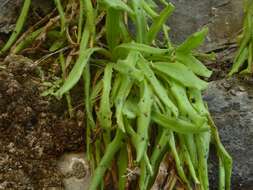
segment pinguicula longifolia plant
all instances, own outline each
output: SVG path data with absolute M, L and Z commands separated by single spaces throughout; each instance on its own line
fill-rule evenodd
M 235 56 L 233 65 L 231 70 L 228 75 L 231 76 L 236 73 L 245 74 L 252 74 L 253 70 L 253 0 L 244 0 L 244 14 L 243 31 L 241 35 L 239 37 L 239 47 Z
M 36 63 L 50 56 L 60 55 L 58 60 L 62 70 L 62 79 L 57 81 L 44 95 L 53 95 L 59 98 L 66 96 L 70 110 L 72 113 L 70 90 L 83 79 L 84 89 L 84 98 L 86 118 L 86 147 L 87 157 L 90 162 L 92 175 L 89 190 L 104 189 L 106 181 L 105 176 L 111 173 L 118 177 L 110 180 L 114 184 L 115 188 L 121 190 L 130 188 L 132 183 L 136 185 L 136 189 L 146 190 L 151 188 L 157 176 L 159 167 L 164 157 L 169 155 L 174 161 L 176 170 L 181 182 L 186 189 L 209 190 L 208 169 L 208 163 L 209 147 L 211 142 L 215 145 L 219 162 L 219 190 L 230 190 L 232 160 L 220 141 L 217 130 L 201 95 L 202 91 L 207 88 L 208 83 L 201 78 L 209 77 L 211 73 L 195 56 L 195 51 L 203 42 L 209 29 L 205 28 L 192 35 L 180 45 L 176 46 L 171 43 L 168 35 L 169 27 L 165 24 L 174 9 L 173 4 L 162 1 L 164 9 L 158 13 L 159 8 L 154 1 L 150 0 L 92 0 L 68 0 L 64 1 L 54 0 L 59 15 L 52 14 L 31 28 L 12 46 L 10 53 L 21 53 L 34 44 L 50 52 Z M 138 168 L 138 183 L 128 177 L 128 171 L 134 168 Z M 2 52 L 6 52 L 15 41 L 11 40 Z M 21 16 L 25 15 L 27 10 L 23 9 Z M 31 2 L 25 0 L 25 5 Z M 174 183 L 169 188 L 173 189 Z

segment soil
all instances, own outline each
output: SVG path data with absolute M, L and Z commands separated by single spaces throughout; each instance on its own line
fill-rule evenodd
M 21 56 L 10 56 L 0 63 L 0 189 L 9 190 L 37 190 L 62 189 L 63 185 L 62 181 L 63 175 L 57 170 L 56 163 L 59 156 L 66 152 L 81 151 L 84 146 L 84 127 L 82 121 L 83 113 L 79 110 L 76 111 L 77 114 L 71 120 L 66 114 L 66 105 L 52 97 L 43 98 L 39 95 L 45 88 L 41 79 L 37 74 L 36 67 L 32 61 Z

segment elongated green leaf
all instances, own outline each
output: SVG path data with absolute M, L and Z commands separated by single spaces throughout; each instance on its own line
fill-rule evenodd
M 151 91 L 145 79 L 144 82 L 142 86 L 141 87 L 141 98 L 138 104 L 139 109 L 140 111 L 139 115 L 137 119 L 137 134 L 141 137 L 136 140 L 138 140 L 137 145 L 137 157 L 136 161 L 138 162 L 142 159 L 144 154 L 146 151 L 148 143 L 148 131 L 151 119 L 151 109 L 153 102 Z
M 63 34 L 64 31 L 66 26 L 66 22 L 64 10 L 62 5 L 61 0 L 54 0 L 56 6 L 60 16 L 61 24 L 61 33 Z
M 202 125 L 208 120 L 204 117 L 200 116 L 200 114 L 194 109 L 189 100 L 187 96 L 185 87 L 182 86 L 175 82 L 171 81 L 170 86 L 171 84 L 171 91 L 177 101 L 177 104 L 179 108 L 181 115 L 185 117 L 189 117 L 191 121 L 197 125 L 196 127 L 202 127 Z
M 239 72 L 240 68 L 244 65 L 244 63 L 248 58 L 250 59 L 252 52 L 251 48 L 249 47 L 251 43 L 249 42 L 253 40 L 253 34 L 252 30 L 253 24 L 252 19 L 253 21 L 252 11 L 253 3 L 250 1 L 245 1 L 245 16 L 244 20 L 243 29 L 242 38 L 240 42 L 240 45 L 235 56 L 233 66 L 231 70 L 228 75 L 228 76 L 232 76 L 234 73 Z M 250 65 L 253 63 L 249 62 L 248 61 L 248 66 L 245 70 L 240 73 L 242 74 L 246 74 L 251 72 L 251 70 Z
M 146 0 L 147 4 L 152 8 L 158 8 L 157 1 L 155 0 Z
M 118 10 L 122 10 L 130 13 L 133 14 L 133 10 L 125 3 L 121 0 L 101 0 L 101 2 L 105 3 L 107 6 Z
M 94 177 L 91 179 L 88 190 L 97 190 L 98 187 L 101 183 L 104 175 L 107 169 L 108 168 L 110 167 L 110 163 L 111 163 L 115 155 L 120 149 L 123 143 L 122 142 L 123 137 L 124 139 L 124 135 L 121 130 L 118 129 L 116 133 L 116 135 L 113 140 L 108 146 L 106 149 L 105 153 L 102 158 L 98 166 L 94 172 Z
M 132 51 L 131 51 L 128 56 L 125 60 L 120 60 L 116 63 L 118 64 L 114 64 L 114 69 L 126 75 L 130 76 L 134 79 L 140 82 L 141 81 L 144 79 L 144 75 L 140 70 L 136 68 L 136 64 L 139 60 L 140 58 L 138 52 Z
M 190 99 L 192 105 L 199 114 L 203 116 L 207 116 L 208 112 L 208 111 L 205 106 L 204 101 L 203 102 L 201 91 L 200 91 L 196 89 L 190 89 L 189 88 L 188 93 L 189 101 Z
M 126 43 L 131 41 L 132 40 L 130 34 L 130 33 L 123 19 L 121 19 L 119 23 L 119 26 L 118 26 L 120 29 L 122 36 L 123 40 L 122 38 L 122 43 Z
M 143 155 L 145 162 L 147 168 L 150 175 L 153 176 L 154 174 L 154 172 L 151 164 L 149 158 L 147 154 L 147 153 L 146 151 L 144 155 Z M 145 182 L 143 185 L 143 190 L 145 190 Z M 145 178 L 146 180 L 146 175 Z
M 78 27 L 78 32 L 77 39 L 78 43 L 80 42 L 82 34 L 83 27 L 84 13 L 84 1 L 81 0 L 80 3 L 79 8 L 79 12 Z
M 89 31 L 90 34 L 93 38 L 93 36 L 95 33 L 96 28 L 95 23 L 95 10 L 93 8 L 92 0 L 84 0 L 84 4 L 86 17 L 86 26 L 84 27 L 84 31 L 85 31 L 85 29 Z M 81 48 L 79 49 L 82 49 L 82 47 L 86 47 L 85 43 L 84 46 L 81 40 Z M 83 31 L 83 35 L 85 35 L 85 32 L 84 33 Z
M 146 163 L 144 159 L 142 159 L 140 163 L 140 176 L 138 181 L 139 187 L 140 190 L 146 190 L 144 189 L 145 185 L 145 179 L 147 175 L 148 174 L 147 169 Z
M 252 42 L 249 44 L 248 50 L 249 49 L 248 53 L 248 57 L 247 62 L 248 62 L 247 64 L 247 68 L 246 68 L 239 73 L 241 74 L 249 74 L 253 72 L 253 66 L 252 68 L 253 62 L 253 44 L 252 44 L 253 42 Z M 253 31 L 252 33 L 252 41 L 253 41 Z
M 181 44 L 181 45 L 177 47 L 177 51 L 184 52 L 184 53 L 188 53 L 192 51 L 192 50 L 197 48 L 203 43 L 208 32 L 208 28 L 206 27 L 203 28 L 203 29 L 198 32 L 197 32 L 193 34 L 189 37 L 188 37 L 186 41 Z
M 19 53 L 22 50 L 33 42 L 42 32 L 44 28 L 39 28 L 39 29 L 35 31 L 30 34 L 25 38 L 24 39 L 24 40 L 19 43 L 12 52 L 15 54 Z
M 155 93 L 161 100 L 170 110 L 175 116 L 178 116 L 178 110 L 176 106 L 174 104 L 170 99 L 167 94 L 167 93 L 165 89 L 158 80 L 155 75 L 151 68 L 149 67 L 148 62 L 143 59 L 138 62 L 138 65 L 141 70 L 142 70 L 145 76 L 151 85 L 155 92 Z
M 228 75 L 228 76 L 232 76 L 235 72 L 236 74 L 242 66 L 245 61 L 247 60 L 248 55 L 249 51 L 248 53 L 248 49 L 246 46 L 242 51 L 240 55 L 239 54 L 238 58 L 234 63 L 231 70 Z
M 92 106 L 90 95 L 91 76 L 90 70 L 90 66 L 88 63 L 85 67 L 82 76 L 83 74 L 84 88 L 84 100 L 86 115 L 86 120 L 87 128 L 89 127 L 94 128 L 95 126 L 95 120 L 92 113 L 92 109 L 91 104 Z
M 172 51 L 171 49 L 163 49 L 157 48 L 147 45 L 140 43 L 132 42 L 130 43 L 124 43 L 116 47 L 113 52 L 114 57 L 121 57 L 125 55 L 127 55 L 128 51 L 129 51 L 133 50 L 138 51 L 144 54 L 144 56 L 147 55 L 147 56 L 158 55 L 169 55 L 173 52 Z
M 160 13 L 159 17 L 155 19 L 149 30 L 147 34 L 147 42 L 148 44 L 152 42 L 156 37 L 158 33 L 161 29 L 162 27 L 166 22 L 169 16 L 170 16 L 174 9 L 174 7 L 170 2 L 169 5 Z
M 49 51 L 53 52 L 60 49 L 61 48 L 63 48 L 66 44 L 66 39 L 62 38 L 61 39 L 57 39 L 54 41 L 49 49 Z
M 142 8 L 142 0 L 131 0 L 131 4 L 133 8 L 134 13 L 135 13 L 133 17 L 133 21 L 136 27 L 136 41 L 139 43 L 144 43 L 145 45 L 146 41 L 147 25 L 147 21 L 145 13 L 143 9 Z
M 208 172 L 207 163 L 209 151 L 210 137 L 210 133 L 209 133 L 206 132 L 201 135 L 197 134 L 196 137 L 196 141 L 198 156 L 198 167 L 199 179 L 201 183 L 200 184 L 203 189 L 207 190 L 209 189 Z
M 226 150 L 221 141 L 218 132 L 218 130 L 212 118 L 211 117 L 210 113 L 208 113 L 209 124 L 211 129 L 212 137 L 214 144 L 216 147 L 218 154 L 218 155 L 222 161 L 224 166 L 225 174 L 225 182 L 219 182 L 221 185 L 221 183 L 225 183 L 225 188 L 226 190 L 230 190 L 231 185 L 231 181 L 232 169 L 233 162 L 232 158 Z
M 117 96 L 122 80 L 122 74 L 121 76 L 118 72 L 116 75 L 112 86 L 111 99 L 112 102 L 110 103 L 114 104 L 116 102 L 114 102 Z
M 236 63 L 238 59 L 239 60 L 240 55 L 243 54 L 244 49 L 248 47 L 247 46 L 249 42 L 252 37 L 252 16 L 248 13 L 247 12 L 244 20 L 243 31 L 243 37 L 241 41 L 240 40 L 240 45 L 238 50 L 235 56 L 235 61 Z
M 191 54 L 187 54 L 180 52 L 176 52 L 176 58 L 179 62 L 183 64 L 189 68 L 197 75 L 205 77 L 210 77 L 212 73 L 212 71 L 208 70 L 204 64 L 203 64 L 196 58 Z
M 177 171 L 182 180 L 187 184 L 189 190 L 190 188 L 191 190 L 190 184 L 189 186 L 189 182 L 186 176 L 184 171 L 183 164 L 177 151 L 176 144 L 174 136 L 174 133 L 171 131 L 169 131 L 170 135 L 169 142 L 170 147 L 175 160 L 176 164 Z
M 125 132 L 124 122 L 123 115 L 123 109 L 126 99 L 128 96 L 131 90 L 133 83 L 127 76 L 123 75 L 122 78 L 120 85 L 119 83 L 119 88 L 117 92 L 117 94 L 115 98 L 115 103 L 114 101 L 116 108 L 116 118 L 118 127 L 124 132 Z
M 80 52 L 80 53 L 79 57 L 77 61 L 67 78 L 62 87 L 56 92 L 55 91 L 55 96 L 61 98 L 63 94 L 67 92 L 78 82 L 82 75 L 84 69 L 86 65 L 89 60 L 90 56 L 96 51 L 103 49 L 101 48 L 90 48 L 84 51 L 85 52 Z
M 113 49 L 119 43 L 120 39 L 120 27 L 117 26 L 119 26 L 121 18 L 121 15 L 119 10 L 116 10 L 112 8 L 108 8 L 106 18 L 106 35 L 107 43 L 110 49 Z M 117 27 L 115 27 L 116 25 Z
M 221 158 L 219 158 L 219 190 L 225 190 L 226 185 L 225 182 L 225 178 L 226 180 L 225 176 L 225 172 L 224 165 Z
M 195 183 L 196 184 L 200 184 L 199 180 L 198 180 L 196 172 L 192 160 L 190 156 L 190 153 L 188 152 L 189 146 L 188 148 L 188 149 L 187 149 L 185 140 L 183 135 L 179 135 L 180 145 L 181 143 L 182 148 L 183 156 L 186 163 L 188 167 L 190 174 L 193 179 Z M 190 136 L 189 137 L 193 140 L 194 140 L 194 136 L 192 135 Z M 197 156 L 197 151 L 196 153 L 195 151 L 196 155 L 194 156 Z
M 170 137 L 170 133 L 166 129 L 162 129 L 162 132 L 161 137 L 157 137 L 159 138 L 157 142 L 153 148 L 153 152 L 152 152 L 150 160 L 152 168 L 154 172 L 154 174 L 153 176 L 149 175 L 146 177 L 145 184 L 145 189 L 149 189 L 150 185 L 153 184 L 154 180 L 156 179 L 157 173 L 159 169 L 160 164 L 165 154 L 169 147 L 166 145 L 168 145 L 168 141 Z
M 111 81 L 112 79 L 112 64 L 107 64 L 105 70 L 104 69 L 103 87 L 102 97 L 101 97 L 99 113 L 98 114 L 98 118 L 101 126 L 108 129 L 109 128 L 111 127 L 112 123 L 111 119 L 112 115 L 111 107 L 110 102 Z
M 152 18 L 155 18 L 159 16 L 158 13 L 155 12 L 148 2 L 144 1 L 142 1 L 142 4 L 143 8 L 148 15 Z
M 142 72 L 133 66 L 132 66 L 129 64 L 125 62 L 120 62 L 114 65 L 114 69 L 121 73 L 131 76 L 132 78 L 138 81 L 142 81 L 144 78 L 144 76 Z
M 139 113 L 139 107 L 135 106 L 139 103 L 137 102 L 136 101 L 132 99 L 127 99 L 125 103 L 122 111 L 123 113 L 123 114 L 127 116 L 127 118 L 132 119 L 136 118 Z
M 208 83 L 200 79 L 188 68 L 184 65 L 178 62 L 173 63 L 157 62 L 152 65 L 154 69 L 165 74 L 170 77 L 182 84 L 183 86 L 191 88 L 196 88 L 200 90 L 206 89 L 208 85 Z
M 154 111 L 153 113 L 152 111 L 152 116 L 151 116 L 153 121 L 163 127 L 179 133 L 184 134 L 199 133 L 204 132 L 209 130 L 209 128 L 204 126 L 202 127 L 197 127 L 192 123 L 191 123 L 188 121 L 178 118 L 173 118 L 160 113 Z
M 198 159 L 197 148 L 194 136 L 194 134 L 186 134 L 188 135 L 184 135 L 184 141 L 187 148 L 188 149 L 191 161 L 194 167 L 196 168 L 198 163 Z
M 154 96 L 154 108 L 156 111 L 160 111 L 162 113 L 166 113 L 166 108 L 164 104 L 162 104 L 162 103 L 158 96 L 156 96 L 158 95 Z
M 128 145 L 124 145 L 121 149 L 119 153 L 118 162 L 117 161 L 118 169 L 119 180 L 118 183 L 118 190 L 125 190 L 126 188 L 127 177 L 126 174 L 128 166 L 128 155 L 127 148 L 126 146 Z

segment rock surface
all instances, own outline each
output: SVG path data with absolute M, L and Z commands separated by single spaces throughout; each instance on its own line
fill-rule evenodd
M 14 26 L 15 26 L 15 22 L 17 18 L 17 10 L 19 10 L 22 4 L 22 0 L 0 0 L 0 32 L 3 33 L 7 33 L 13 30 Z
M 233 171 L 232 182 L 233 190 L 253 190 L 253 87 L 252 89 L 253 82 L 246 81 L 242 81 L 235 79 L 230 80 L 224 80 L 212 82 L 209 87 L 205 94 L 204 98 L 208 103 L 210 111 L 215 121 L 218 128 L 221 139 L 227 150 L 231 155 L 233 159 Z M 213 173 L 210 177 L 214 178 L 215 168 L 216 167 L 212 166 Z M 215 159 L 211 161 L 214 165 L 215 165 Z M 212 187 L 215 189 L 219 189 L 216 187 Z M 215 186 L 215 183 L 210 183 L 212 184 Z
M 170 0 L 175 6 L 176 8 L 169 20 L 169 24 L 171 28 L 171 37 L 174 42 L 180 43 L 186 39 L 186 37 L 195 32 L 199 29 L 204 26 L 208 26 L 210 31 L 208 37 L 207 41 L 202 49 L 206 51 L 222 48 L 224 44 L 234 42 L 236 37 L 241 29 L 243 14 L 243 0 Z
M 91 175 L 90 177 L 88 162 L 85 158 L 85 154 L 83 153 L 67 153 L 60 158 L 58 165 L 58 167 L 60 171 L 64 176 L 63 180 L 64 186 L 64 190 L 87 190 L 90 179 Z
M 19 15 L 19 13 L 23 4 L 23 0 L 0 0 L 0 33 L 8 33 L 10 32 L 14 29 L 16 21 Z M 44 0 L 33 0 L 32 3 L 32 8 L 31 8 L 29 13 L 33 15 L 36 11 L 36 15 L 32 16 L 32 17 L 36 18 L 36 16 L 42 16 L 50 12 L 52 6 L 52 1 Z

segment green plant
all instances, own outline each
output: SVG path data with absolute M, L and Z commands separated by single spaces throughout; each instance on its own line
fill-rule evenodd
M 154 1 L 134 0 L 125 1 L 117 0 L 101 0 L 97 1 L 85 0 L 76 1 L 72 0 L 64 1 L 54 0 L 60 16 L 53 17 L 41 27 L 40 23 L 25 35 L 11 49 L 10 53 L 18 53 L 39 40 L 43 40 L 44 44 L 39 46 L 51 52 L 47 57 L 58 53 L 63 74 L 57 85 L 62 84 L 58 90 L 55 85 L 43 95 L 51 94 L 59 98 L 66 95 L 71 110 L 71 98 L 69 92 L 79 81 L 83 79 L 84 89 L 84 98 L 86 117 L 86 150 L 93 174 L 90 184 L 90 190 L 96 190 L 99 186 L 104 189 L 103 180 L 106 173 L 117 173 L 118 177 L 116 183 L 119 189 L 125 189 L 131 181 L 126 177 L 128 169 L 139 167 L 138 188 L 145 190 L 151 187 L 156 178 L 159 166 L 165 156 L 169 155 L 174 159 L 177 172 L 186 189 L 198 189 L 205 190 L 209 189 L 207 162 L 211 140 L 216 146 L 220 165 L 220 190 L 230 190 L 230 181 L 232 160 L 220 142 L 217 130 L 203 101 L 201 95 L 202 90 L 206 89 L 208 83 L 198 77 L 209 77 L 211 73 L 194 55 L 194 50 L 202 44 L 208 31 L 206 27 L 191 36 L 179 46 L 172 45 L 168 36 L 168 27 L 165 23 L 175 7 L 165 1 L 161 1 L 165 7 L 159 14 L 156 12 L 157 6 Z M 109 168 L 113 166 L 118 170 L 110 172 Z M 162 30 L 162 38 L 156 38 Z M 78 56 L 73 55 L 74 51 L 78 51 Z M 114 160 L 118 160 L 115 167 Z
M 251 74 L 253 70 L 253 1 L 251 0 L 244 0 L 244 14 L 243 31 L 241 35 L 239 36 L 240 40 L 239 44 L 239 48 L 235 56 L 233 66 L 231 70 L 228 75 L 231 76 L 235 73 L 241 72 L 239 73 L 242 74 Z

